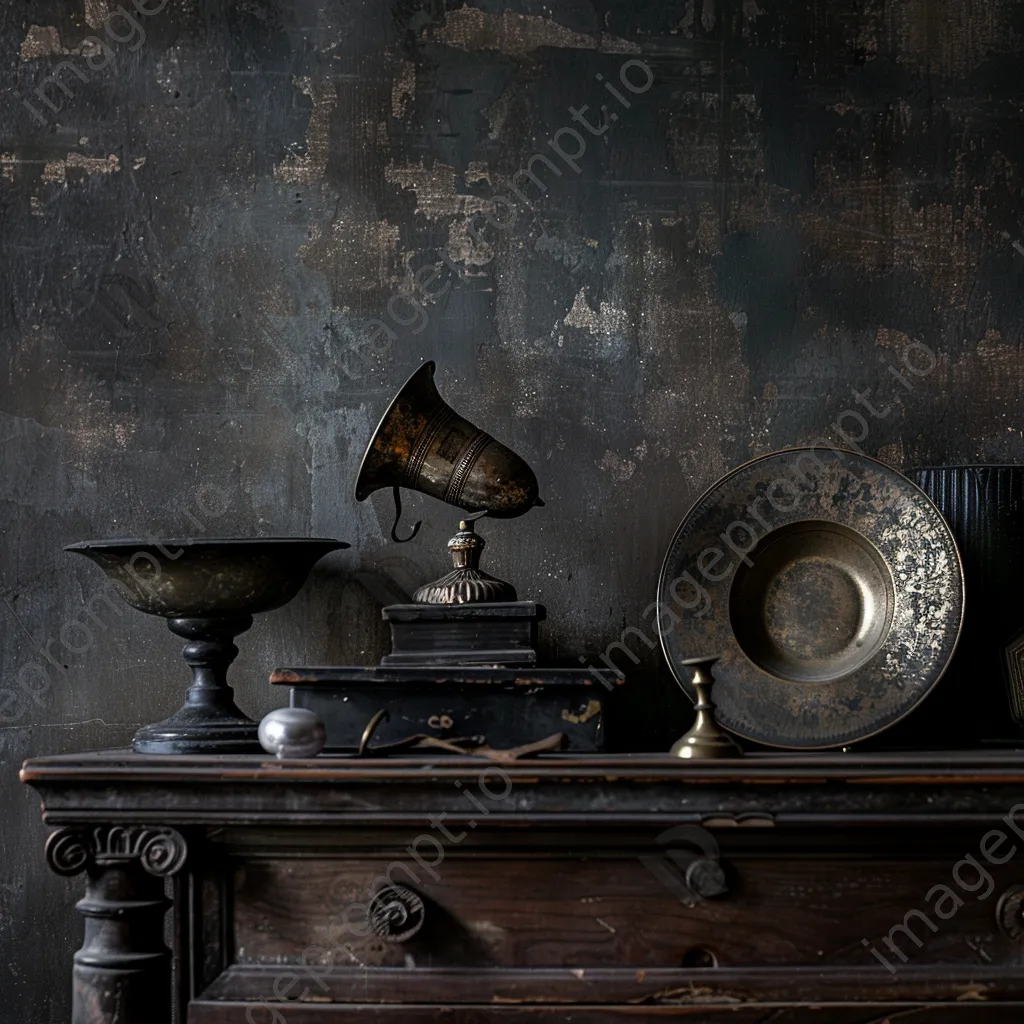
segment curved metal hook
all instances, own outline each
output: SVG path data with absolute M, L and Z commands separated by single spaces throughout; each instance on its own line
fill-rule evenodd
M 367 754 L 368 745 L 375 731 L 381 723 L 389 721 L 390 716 L 386 709 L 381 709 L 376 712 L 368 723 L 363 732 L 358 749 L 357 756 L 362 757 Z
M 404 539 L 398 536 L 397 529 L 401 519 L 402 513 L 402 505 L 399 486 L 393 486 L 393 494 L 396 512 L 394 523 L 391 530 L 391 537 L 394 542 L 399 543 L 409 542 L 415 538 L 422 524 L 422 520 L 417 522 L 414 526 L 409 536 Z

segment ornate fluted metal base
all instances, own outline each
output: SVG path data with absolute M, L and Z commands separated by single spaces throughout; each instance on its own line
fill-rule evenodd
M 475 531 L 473 519 L 461 520 L 459 532 L 450 539 L 447 546 L 453 561 L 454 569 L 443 577 L 418 589 L 412 599 L 417 603 L 445 605 L 514 602 L 518 599 L 513 586 L 479 569 L 480 557 L 486 542 Z
M 484 572 L 468 568 L 455 569 L 443 577 L 419 589 L 414 596 L 414 600 L 419 603 L 446 605 L 509 602 L 515 602 L 517 597 L 514 587 Z

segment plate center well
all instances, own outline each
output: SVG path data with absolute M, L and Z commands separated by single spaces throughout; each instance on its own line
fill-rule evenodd
M 817 682 L 840 678 L 869 660 L 883 644 L 891 626 L 894 601 L 893 579 L 879 552 L 866 537 L 842 525 L 823 521 L 804 521 L 776 529 L 762 539 L 736 571 L 730 591 L 730 617 L 735 637 L 744 653 L 765 672 L 790 681 Z

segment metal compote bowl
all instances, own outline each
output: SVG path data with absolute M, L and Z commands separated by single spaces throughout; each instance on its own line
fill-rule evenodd
M 257 725 L 235 705 L 232 687 L 226 681 L 227 670 L 239 652 L 233 638 L 252 627 L 253 615 L 283 606 L 298 594 L 315 562 L 330 552 L 350 547 L 346 543 L 330 539 L 271 538 L 265 539 L 228 538 L 224 539 L 110 540 L 70 544 L 65 550 L 85 555 L 101 567 L 126 602 L 140 611 L 166 618 L 171 632 L 187 640 L 182 653 L 194 676 L 184 706 L 165 721 L 142 727 L 133 738 L 133 749 L 140 753 L 171 754 L 196 753 L 259 753 Z

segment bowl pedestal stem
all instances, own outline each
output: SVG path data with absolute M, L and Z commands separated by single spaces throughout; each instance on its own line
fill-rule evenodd
M 169 630 L 188 641 L 183 648 L 183 657 L 192 670 L 193 680 L 183 707 L 164 721 L 143 727 L 136 734 L 132 744 L 135 752 L 149 754 L 229 754 L 262 752 L 257 735 L 258 726 L 236 706 L 232 688 L 226 680 L 227 670 L 238 654 L 233 638 L 251 628 L 253 616 L 245 614 L 229 617 L 205 618 L 173 618 L 168 620 Z

